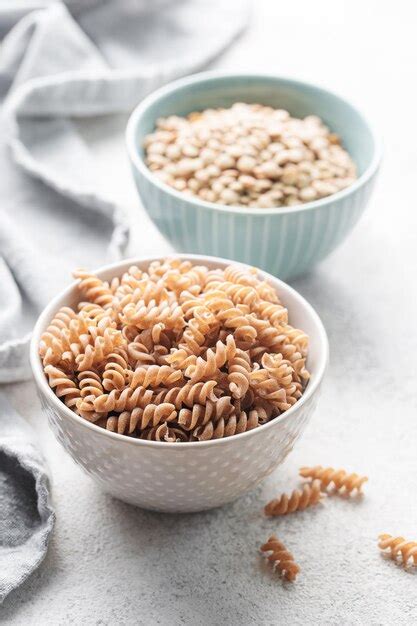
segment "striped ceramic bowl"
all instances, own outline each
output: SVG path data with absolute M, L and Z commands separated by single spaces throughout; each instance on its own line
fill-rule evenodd
M 256 266 L 284 279 L 293 277 L 306 271 L 336 248 L 350 232 L 363 212 L 372 191 L 381 156 L 379 142 L 363 115 L 351 104 L 329 91 L 304 82 L 268 75 L 249 75 L 208 72 L 178 80 L 156 91 L 144 100 L 132 113 L 127 129 L 127 145 L 136 184 L 144 206 L 154 223 L 177 250 L 229 258 Z M 356 163 L 359 177 L 350 187 L 324 199 L 292 207 L 266 209 L 234 207 L 206 202 L 197 197 L 187 196 L 163 183 L 148 169 L 144 161 L 143 146 L 144 137 L 154 130 L 156 118 L 173 114 L 185 115 L 192 111 L 216 107 L 227 107 L 238 101 L 255 102 L 286 109 L 293 115 L 301 118 L 311 114 L 318 114 L 332 130 L 341 136 L 344 145 Z

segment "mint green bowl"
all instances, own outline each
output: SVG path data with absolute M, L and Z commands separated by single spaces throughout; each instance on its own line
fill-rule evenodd
M 127 147 L 137 188 L 144 206 L 153 222 L 178 251 L 230 258 L 261 268 L 283 279 L 291 278 L 307 271 L 331 252 L 344 240 L 359 219 L 371 195 L 381 155 L 379 142 L 363 115 L 347 101 L 331 92 L 308 83 L 271 75 L 254 75 L 207 72 L 180 79 L 156 91 L 141 102 L 131 115 L 126 131 Z M 216 107 L 227 107 L 238 101 L 263 104 L 286 109 L 293 115 L 301 118 L 311 114 L 318 114 L 330 128 L 339 135 L 358 167 L 358 180 L 348 188 L 324 199 L 292 207 L 276 208 L 243 208 L 205 202 L 197 197 L 187 196 L 158 180 L 144 163 L 143 142 L 145 136 L 153 131 L 158 117 L 174 114 L 185 115 L 192 111 Z

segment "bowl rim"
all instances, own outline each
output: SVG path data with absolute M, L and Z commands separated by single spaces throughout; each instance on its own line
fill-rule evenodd
M 320 386 L 328 365 L 329 355 L 329 347 L 327 335 L 323 324 L 318 314 L 309 302 L 293 288 L 283 281 L 272 275 L 257 268 L 260 275 L 267 280 L 271 282 L 274 287 L 292 295 L 310 316 L 317 327 L 318 333 L 318 359 L 317 372 L 314 380 L 309 382 L 301 398 L 289 409 L 281 415 L 258 427 L 251 430 L 224 438 L 192 442 L 183 442 L 175 446 L 172 442 L 155 441 L 133 438 L 104 429 L 78 415 L 66 406 L 55 394 L 47 381 L 38 352 L 39 343 L 41 334 L 51 320 L 54 312 L 60 307 L 65 306 L 79 280 L 72 282 L 62 291 L 53 298 L 40 314 L 33 329 L 30 347 L 30 362 L 35 384 L 53 406 L 55 411 L 64 415 L 70 420 L 99 435 L 123 442 L 127 444 L 154 448 L 167 447 L 172 450 L 179 450 L 209 447 L 224 445 L 233 441 L 258 434 L 267 430 L 288 419 L 304 405 L 308 399 L 316 393 Z M 245 267 L 251 267 L 246 264 L 223 258 L 204 255 L 174 253 L 166 257 L 160 255 L 155 257 L 143 256 L 136 256 L 103 266 L 91 272 L 99 275 L 111 271 L 123 271 L 132 265 L 144 262 L 148 263 L 165 258 L 178 258 L 202 264 L 206 262 L 222 266 L 233 264 Z
M 382 156 L 382 141 L 365 114 L 348 99 L 334 91 L 311 82 L 276 74 L 268 73 L 226 72 L 214 70 L 190 75 L 170 82 L 154 91 L 142 100 L 131 113 L 126 127 L 125 138 L 128 154 L 131 162 L 148 181 L 160 190 L 189 205 L 229 213 L 236 213 L 244 215 L 285 215 L 327 206 L 352 194 L 364 185 L 377 172 Z M 270 208 L 233 206 L 210 202 L 178 191 L 158 179 L 146 165 L 137 148 L 135 138 L 136 128 L 141 118 L 154 103 L 185 87 L 206 82 L 214 82 L 228 78 L 237 78 L 249 80 L 262 79 L 279 83 L 285 83 L 299 88 L 307 87 L 319 93 L 331 95 L 352 109 L 362 120 L 372 137 L 374 149 L 369 165 L 361 175 L 350 185 L 344 189 L 324 198 L 317 200 L 289 207 L 276 207 Z

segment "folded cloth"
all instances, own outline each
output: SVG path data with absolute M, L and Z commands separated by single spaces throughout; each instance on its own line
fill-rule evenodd
M 0 100 L 2 107 L 0 126 L 0 316 L 0 383 L 29 378 L 28 350 L 29 334 L 36 316 L 53 294 L 68 282 L 71 270 L 80 266 L 94 267 L 123 255 L 128 236 L 128 220 L 121 206 L 104 192 L 93 158 L 76 129 L 74 118 L 130 111 L 141 98 L 163 82 L 201 68 L 228 45 L 246 23 L 248 0 L 69 0 L 66 7 L 62 2 L 5 2 L 0 7 L 0 37 L 4 36 L 0 59 Z
M 54 514 L 50 502 L 48 479 L 45 463 L 34 442 L 34 434 L 29 426 L 11 407 L 2 393 L 0 393 L 0 604 L 10 592 L 21 584 L 42 561 L 46 553 L 48 542 L 54 523 Z

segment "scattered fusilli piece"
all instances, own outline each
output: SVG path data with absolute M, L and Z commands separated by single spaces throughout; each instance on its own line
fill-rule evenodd
M 320 480 L 314 480 L 311 484 L 305 484 L 301 490 L 296 489 L 288 496 L 287 494 L 283 494 L 279 497 L 270 501 L 265 507 L 264 511 L 267 516 L 276 516 L 285 515 L 296 511 L 300 511 L 317 504 L 320 500 L 322 496 Z
M 300 571 L 300 567 L 295 563 L 293 555 L 289 552 L 285 546 L 275 535 L 271 535 L 266 543 L 260 547 L 262 553 L 264 553 L 270 563 L 272 563 L 273 567 L 277 570 L 289 581 L 294 581 L 297 575 Z M 265 553 L 271 553 L 268 555 Z
M 401 561 L 405 568 L 412 558 L 414 565 L 417 565 L 417 541 L 407 541 L 402 537 L 397 537 L 387 534 L 379 534 L 379 541 L 378 545 L 381 550 L 389 549 L 391 559 L 396 560 L 398 556 L 401 556 Z
M 336 470 L 330 467 L 324 468 L 321 466 L 316 466 L 314 467 L 304 467 L 300 469 L 300 475 L 304 478 L 308 478 L 314 480 L 319 480 L 321 485 L 322 490 L 324 490 L 332 483 L 337 491 L 343 491 L 346 493 L 350 493 L 356 489 L 360 493 L 362 486 L 368 479 L 366 476 L 361 476 L 355 473 L 348 474 L 344 469 Z

